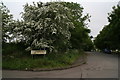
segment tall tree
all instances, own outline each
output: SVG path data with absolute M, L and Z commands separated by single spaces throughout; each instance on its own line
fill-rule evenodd
M 33 5 L 29 5 L 27 4 L 24 6 L 23 19 L 24 20 L 21 26 L 19 27 L 17 27 L 13 30 L 17 31 L 23 35 L 24 35 L 25 41 L 26 39 L 26 44 L 29 45 L 28 49 L 40 49 L 49 48 L 50 50 L 53 49 L 56 51 L 62 51 L 66 50 L 69 45 L 69 41 L 71 36 L 71 34 L 69 30 L 70 28 L 74 28 L 74 26 L 70 19 L 71 18 L 71 14 L 69 9 L 66 7 L 57 2 L 51 2 L 47 3 L 37 2 L 38 3 L 33 3 Z
M 12 19 L 13 17 L 10 13 L 10 12 L 6 6 L 2 3 L 0 3 L 0 11 L 2 16 L 0 16 L 0 17 L 2 21 L 2 41 L 4 42 L 8 41 L 6 40 L 10 38 L 9 34 L 10 36 L 11 33 L 11 26 L 8 25 L 13 21 Z
M 45 49 L 53 50 L 56 52 L 66 51 L 69 48 L 74 48 L 79 49 L 84 47 L 82 46 L 87 46 L 88 42 L 90 45 L 90 38 L 87 34 L 91 31 L 87 28 L 87 23 L 84 22 L 87 20 L 89 21 L 89 15 L 83 15 L 83 9 L 80 5 L 76 3 L 64 2 L 46 2 L 48 3 L 36 2 L 38 3 L 33 3 L 33 5 L 28 5 L 27 3 L 24 7 L 24 10 L 22 18 L 23 18 L 23 21 L 18 21 L 16 27 L 14 28 L 14 32 L 20 34 L 18 34 L 19 36 L 22 35 L 25 42 L 25 43 L 30 46 L 26 49 L 28 50 L 33 49 Z
M 109 12 L 109 17 L 108 18 L 109 24 L 103 28 L 103 29 L 97 37 L 96 36 L 95 43 L 96 47 L 98 47 L 100 49 L 108 48 L 114 50 L 119 49 L 120 51 L 120 44 L 119 46 L 120 42 L 120 28 L 119 30 L 120 26 L 119 27 L 120 23 L 120 6 L 118 5 L 115 7 L 114 5 L 113 10 L 110 14 Z
M 75 28 L 70 30 L 71 32 L 71 39 L 70 39 L 72 46 L 72 48 L 81 49 L 85 49 L 85 47 L 88 48 L 86 46 L 90 45 L 91 43 L 92 45 L 92 42 L 88 34 L 90 33 L 90 31 L 87 26 L 88 23 L 86 22 L 90 22 L 90 18 L 89 20 L 90 16 L 88 14 L 84 15 L 83 14 L 83 10 L 84 8 L 79 4 L 75 3 L 71 2 L 73 3 L 67 2 L 63 2 L 60 4 L 64 5 L 64 6 L 69 8 L 72 14 L 72 16 L 71 20 L 73 23 L 75 27 Z

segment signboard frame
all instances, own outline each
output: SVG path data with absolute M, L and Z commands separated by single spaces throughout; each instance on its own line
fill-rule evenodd
M 31 54 L 33 55 L 38 54 L 46 54 L 46 50 L 31 50 Z

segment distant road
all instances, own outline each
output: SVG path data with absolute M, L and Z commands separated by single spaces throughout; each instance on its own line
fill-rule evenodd
M 96 52 L 87 52 L 88 56 L 87 60 L 87 64 L 82 65 L 77 67 L 64 70 L 48 71 L 37 72 L 27 71 L 17 71 L 7 70 L 3 70 L 3 78 L 118 78 L 118 57 L 117 55 L 107 54 Z

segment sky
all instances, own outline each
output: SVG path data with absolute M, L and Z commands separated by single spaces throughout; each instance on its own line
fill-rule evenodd
M 84 12 L 83 14 L 89 13 L 90 17 L 91 16 L 90 20 L 92 21 L 90 23 L 89 21 L 88 28 L 91 29 L 91 31 L 90 35 L 94 37 L 96 37 L 103 28 L 104 26 L 108 24 L 108 19 L 107 21 L 108 13 L 110 13 L 112 11 L 112 7 L 117 5 L 119 1 L 120 0 L 61 0 L 62 1 L 72 2 L 76 2 L 80 4 L 82 4 L 80 5 L 84 8 Z M 27 3 L 32 4 L 33 1 L 36 2 L 41 1 L 43 2 L 56 1 L 56 0 L 2 0 L 3 3 L 7 6 L 11 13 L 12 14 L 13 14 L 14 19 L 21 19 L 21 14 L 19 13 L 23 12 L 23 5 L 25 5 Z M 60 0 L 57 0 L 58 1 Z

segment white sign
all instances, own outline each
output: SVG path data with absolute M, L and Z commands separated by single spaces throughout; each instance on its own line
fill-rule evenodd
M 46 54 L 46 50 L 31 50 L 31 54 Z

